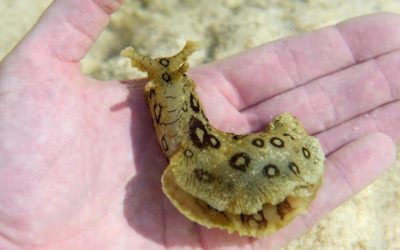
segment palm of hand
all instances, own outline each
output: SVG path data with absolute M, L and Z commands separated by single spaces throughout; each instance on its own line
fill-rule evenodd
M 240 83 L 246 84 L 246 78 L 261 87 L 269 81 L 285 83 L 282 79 L 288 75 L 277 73 L 275 79 L 253 74 L 254 67 L 245 67 L 245 62 L 263 50 L 267 59 L 269 46 L 225 61 L 195 69 L 192 73 L 193 79 L 199 83 L 199 94 L 213 123 L 218 127 L 242 132 L 261 127 L 272 115 L 287 109 L 306 120 L 305 125 L 312 133 L 317 133 L 329 155 L 325 183 L 309 214 L 300 218 L 283 230 L 268 238 L 256 241 L 229 235 L 217 230 L 207 230 L 191 223 L 176 211 L 162 193 L 160 187 L 160 176 L 167 163 L 163 157 L 155 139 L 150 117 L 140 91 L 128 93 L 125 87 L 114 82 L 103 83 L 81 76 L 77 63 L 50 58 L 40 53 L 25 54 L 31 45 L 27 43 L 16 50 L 4 63 L 1 72 L 0 86 L 5 109 L 1 112 L 0 145 L 1 164 L 0 173 L 0 220 L 3 225 L 0 232 L 0 246 L 37 245 L 38 249 L 70 248 L 83 249 L 105 248 L 120 244 L 129 249 L 139 246 L 209 246 L 234 245 L 241 249 L 246 245 L 279 246 L 303 232 L 332 208 L 359 190 L 377 176 L 392 159 L 394 152 L 392 142 L 383 134 L 373 134 L 346 145 L 345 135 L 356 139 L 366 132 L 380 130 L 372 127 L 372 122 L 394 139 L 398 138 L 399 123 L 392 111 L 399 110 L 398 96 L 394 91 L 389 97 L 383 94 L 373 101 L 358 93 L 343 102 L 334 103 L 336 117 L 324 116 L 322 110 L 307 108 L 297 109 L 289 100 L 296 98 L 301 103 L 312 103 L 300 95 L 319 87 L 317 80 L 307 85 L 302 84 L 329 72 L 306 71 L 298 77 L 297 88 L 281 85 L 271 85 L 267 92 L 262 93 L 244 88 Z M 338 82 L 351 81 L 351 75 L 339 69 L 345 65 L 336 65 L 332 71 Z M 374 117 L 385 117 L 388 119 L 361 123 L 355 116 L 373 110 Z M 278 62 L 265 61 L 260 66 L 277 68 Z M 400 61 L 398 53 L 392 52 L 391 63 Z M 366 171 L 362 176 L 356 170 L 354 165 Z M 359 126 L 358 133 L 349 133 L 354 126 Z M 373 145 L 380 145 L 381 151 L 375 153 Z M 348 108 L 351 103 L 360 103 L 355 109 Z M 374 57 L 387 52 L 382 49 L 375 53 Z M 287 90 L 279 99 L 271 97 Z M 314 105 L 327 105 L 319 99 Z M 238 68 L 243 69 L 238 76 L 234 73 Z M 382 168 L 372 167 L 379 162 Z M 299 51 L 304 49 L 297 43 Z M 350 66 L 358 67 L 354 61 Z M 391 101 L 390 105 L 380 106 Z M 392 90 L 400 87 L 393 85 Z

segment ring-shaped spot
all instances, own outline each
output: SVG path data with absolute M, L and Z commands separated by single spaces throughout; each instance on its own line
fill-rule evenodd
M 303 155 L 306 159 L 309 159 L 311 157 L 311 153 L 310 152 L 307 148 L 303 147 L 302 149 Z
M 188 110 L 188 105 L 186 101 L 182 104 L 182 111 L 187 112 Z
M 243 152 L 239 152 L 241 153 L 237 153 L 232 156 L 229 161 L 229 164 L 233 169 L 238 170 L 244 172 L 246 172 L 246 168 L 249 166 L 250 162 L 251 161 L 249 156 L 245 153 Z
M 163 80 L 167 82 L 171 81 L 171 76 L 166 72 L 162 74 L 162 76 Z
M 270 143 L 274 146 L 279 148 L 283 148 L 284 146 L 284 141 L 278 137 L 273 137 L 270 139 Z
M 159 62 L 162 66 L 167 67 L 169 66 L 169 60 L 165 58 L 161 58 Z
M 252 140 L 252 145 L 257 146 L 255 147 L 260 147 L 260 148 L 264 146 L 264 140 L 260 138 L 256 138 Z
M 189 158 L 193 157 L 193 151 L 189 149 L 186 149 L 184 152 L 185 157 Z
M 164 136 L 162 136 L 161 143 L 161 145 L 164 151 L 167 152 L 169 148 L 168 144 Z
M 290 162 L 288 166 L 291 171 L 292 172 L 296 175 L 299 175 L 300 173 L 299 167 L 298 167 L 296 163 L 292 162 Z
M 213 182 L 215 178 L 214 177 L 212 174 L 205 170 L 200 168 L 197 168 L 193 170 L 195 177 L 201 182 L 205 183 L 209 183 Z
M 190 96 L 190 105 L 193 111 L 197 113 L 200 111 L 200 106 L 197 99 L 192 93 Z
M 280 171 L 279 168 L 275 165 L 271 164 L 267 164 L 267 165 L 263 167 L 262 172 L 262 174 L 266 177 L 270 178 L 272 177 L 276 177 L 280 175 Z
M 189 124 L 189 135 L 191 140 L 196 147 L 201 149 L 206 148 L 208 147 L 209 143 L 208 136 L 208 132 L 206 129 L 205 125 L 197 118 L 193 116 L 190 121 Z
M 209 134 L 207 135 L 207 139 L 209 143 L 209 145 L 213 148 L 217 149 L 219 148 L 221 144 L 217 137 L 211 134 Z

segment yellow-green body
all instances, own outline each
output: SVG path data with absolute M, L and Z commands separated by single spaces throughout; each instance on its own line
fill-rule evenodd
M 195 92 L 195 83 L 185 74 L 189 67 L 186 61 L 187 57 L 197 49 L 197 44 L 189 41 L 176 56 L 152 59 L 138 54 L 131 48 L 125 49 L 121 54 L 132 59 L 132 65 L 148 73 L 148 82 L 144 88 L 159 143 L 170 162 L 162 177 L 163 190 L 178 210 L 192 220 L 209 228 L 215 227 L 243 235 L 260 237 L 272 233 L 287 224 L 298 214 L 305 212 L 321 184 L 324 167 L 324 154 L 317 139 L 308 135 L 297 119 L 289 113 L 284 113 L 274 118 L 264 131 L 246 135 L 237 135 L 217 130 L 208 122 L 201 103 Z

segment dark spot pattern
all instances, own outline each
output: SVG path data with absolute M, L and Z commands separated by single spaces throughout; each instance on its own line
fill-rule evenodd
M 274 146 L 279 148 L 283 148 L 284 146 L 284 141 L 281 139 L 277 137 L 273 137 L 270 139 L 270 143 Z
M 166 72 L 162 74 L 162 77 L 164 81 L 169 82 L 171 81 L 171 76 Z
M 208 145 L 208 143 L 206 139 L 206 134 L 208 133 L 203 123 L 198 119 L 194 117 L 192 117 L 189 123 L 189 134 L 192 141 L 195 146 L 201 149 L 206 148 Z M 202 132 L 202 136 L 201 134 Z
M 246 137 L 249 135 L 234 135 L 231 137 L 235 140 L 238 140 Z
M 252 145 L 257 146 L 255 147 L 260 147 L 260 148 L 264 146 L 264 140 L 260 138 L 256 138 L 252 140 Z
M 193 170 L 195 176 L 200 182 L 205 183 L 209 183 L 213 182 L 215 178 L 214 178 L 212 174 L 205 170 L 200 168 L 197 168 Z
M 190 96 L 190 105 L 193 111 L 197 113 L 200 111 L 200 106 L 198 102 L 197 97 L 196 99 L 192 93 Z
M 193 153 L 190 149 L 186 149 L 184 152 L 185 157 L 189 158 L 193 157 Z
M 182 90 L 185 95 L 186 93 L 186 92 L 189 87 L 189 85 L 187 81 L 186 81 L 183 86 Z
M 292 162 L 290 162 L 288 166 L 291 171 L 292 172 L 296 175 L 299 175 L 300 173 L 299 167 L 298 167 L 296 163 Z
M 203 110 L 199 111 L 201 112 L 202 118 L 208 122 L 209 122 L 209 118 L 208 120 L 207 115 L 206 117 Z
M 306 159 L 309 159 L 311 155 L 310 151 L 306 148 L 304 146 L 302 149 L 303 154 Z
M 192 117 L 189 123 L 189 135 L 194 145 L 199 148 L 202 149 L 209 147 L 209 146 L 213 148 L 217 149 L 219 148 L 221 144 L 217 137 L 211 134 L 207 131 L 206 127 L 198 118 L 194 117 Z
M 163 136 L 162 135 L 161 144 L 162 148 L 165 152 L 168 151 L 169 147 L 167 142 L 166 141 L 165 137 Z
M 257 213 L 249 215 L 244 214 L 240 214 L 240 217 L 242 224 L 246 225 L 251 227 L 264 228 L 267 226 L 268 222 L 266 218 L 264 216 L 263 210 L 261 210 L 257 212 Z
M 222 215 L 227 224 L 230 220 L 228 216 L 222 211 L 220 211 L 214 208 L 207 203 L 199 199 L 196 199 L 195 201 L 198 206 L 206 213 L 213 217 L 218 216 L 220 220 Z
M 246 172 L 246 169 L 249 165 L 251 160 L 248 154 L 247 154 L 243 152 L 239 152 L 241 153 L 237 153 L 232 156 L 229 161 L 229 164 L 233 169 L 238 170 L 244 172 Z
M 285 215 L 292 211 L 292 208 L 290 204 L 286 198 L 284 201 L 278 204 L 277 205 L 277 212 L 279 216 L 280 216 L 282 220 L 284 219 Z
M 267 164 L 267 165 L 263 167 L 262 172 L 262 174 L 266 177 L 270 178 L 272 177 L 276 177 L 280 175 L 280 171 L 279 168 L 275 165 L 271 164 Z
M 162 66 L 167 67 L 169 66 L 169 60 L 165 58 L 161 58 L 163 59 L 159 59 L 161 60 L 159 61 Z
M 282 122 L 278 120 L 279 121 L 275 121 L 275 126 L 279 127 L 283 127 L 283 123 Z
M 155 103 L 153 107 L 154 115 L 155 115 L 155 119 L 157 123 L 157 124 L 161 124 L 160 123 L 162 112 L 162 106 L 159 104 Z
M 148 97 L 149 95 L 149 99 L 152 99 L 153 96 L 156 96 L 155 90 L 153 89 L 152 88 L 149 92 Z
M 241 222 L 244 224 L 248 224 L 248 222 L 251 218 L 251 215 L 241 214 L 240 213 Z
M 289 134 L 285 133 L 284 132 L 283 136 L 288 137 L 292 140 L 295 140 L 293 136 Z
M 210 124 L 209 124 L 207 120 L 205 123 L 205 125 L 208 130 L 212 130 L 212 128 Z
M 186 101 L 182 104 L 182 111 L 187 112 L 188 110 L 188 105 Z
M 208 133 L 207 138 L 211 147 L 215 148 L 219 148 L 220 146 L 220 142 L 217 138 L 217 137 L 211 134 L 209 134 Z

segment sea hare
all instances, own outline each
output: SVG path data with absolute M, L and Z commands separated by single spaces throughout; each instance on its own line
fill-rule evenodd
M 324 154 L 318 140 L 308 134 L 297 119 L 289 113 L 283 113 L 274 118 L 261 132 L 244 135 L 238 135 L 217 130 L 209 122 L 204 112 L 203 106 L 195 92 L 196 83 L 185 74 L 189 68 L 186 58 L 198 48 L 197 42 L 188 41 L 182 50 L 174 56 L 168 57 L 152 58 L 138 54 L 133 48 L 126 48 L 120 54 L 131 59 L 132 66 L 148 73 L 148 82 L 145 87 L 145 93 L 159 143 L 169 160 L 169 164 L 162 175 L 162 189 L 174 206 L 189 219 L 208 228 L 218 228 L 245 236 L 261 237 L 271 234 L 286 225 L 301 213 L 305 213 L 321 185 L 324 168 Z

